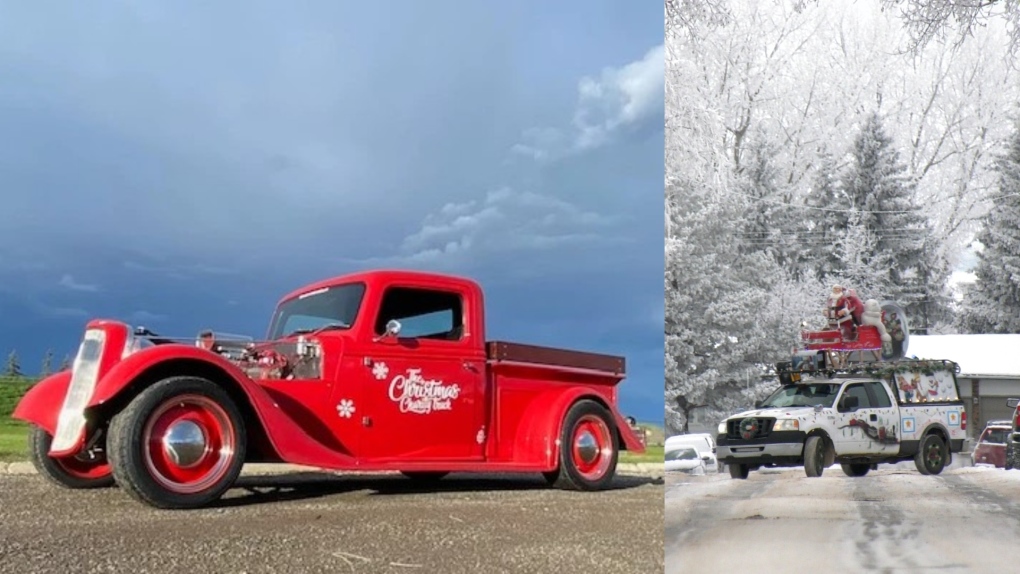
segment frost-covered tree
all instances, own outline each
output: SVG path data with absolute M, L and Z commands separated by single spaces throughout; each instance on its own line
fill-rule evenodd
M 873 240 L 873 247 L 866 253 L 859 254 L 858 264 L 872 270 L 873 285 L 884 292 L 863 295 L 876 298 L 889 297 L 903 304 L 914 325 L 922 329 L 928 326 L 925 320 L 939 303 L 934 295 L 944 293 L 948 276 L 936 253 L 929 248 L 928 238 L 932 235 L 931 223 L 915 200 L 915 182 L 908 172 L 891 138 L 886 132 L 877 111 L 867 115 L 850 151 L 852 160 L 844 176 L 843 185 L 852 209 L 859 213 L 858 227 Z
M 63 371 L 71 369 L 71 360 L 69 355 L 65 355 L 61 362 L 59 367 L 59 371 Z
M 976 282 L 967 292 L 960 322 L 962 328 L 972 333 L 1020 333 L 1020 129 L 1016 129 L 1010 141 L 1006 153 L 998 159 L 996 166 L 999 175 L 998 188 L 993 207 L 986 216 L 984 227 L 978 239 L 984 247 L 975 270 Z

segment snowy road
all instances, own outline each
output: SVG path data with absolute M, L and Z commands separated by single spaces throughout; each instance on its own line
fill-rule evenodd
M 835 464 L 819 478 L 807 479 L 802 468 L 752 472 L 748 480 L 733 480 L 726 474 L 692 477 L 667 473 L 665 504 L 665 561 L 667 574 L 694 574 L 742 571 L 777 572 L 847 573 L 854 572 L 918 572 L 961 573 L 1016 572 L 1016 558 L 1011 552 L 1020 533 L 1020 470 L 968 467 L 949 470 L 936 477 L 919 475 L 910 465 L 884 466 L 862 478 L 847 478 Z

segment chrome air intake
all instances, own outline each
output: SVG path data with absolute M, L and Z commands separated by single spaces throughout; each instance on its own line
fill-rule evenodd
M 51 452 L 68 451 L 76 447 L 86 423 L 84 412 L 97 383 L 100 364 L 106 339 L 106 332 L 102 329 L 88 329 L 85 333 L 72 367 L 72 375 L 58 419 L 51 447 Z

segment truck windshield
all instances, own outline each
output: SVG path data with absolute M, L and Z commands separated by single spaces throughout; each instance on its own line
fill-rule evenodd
M 839 390 L 840 385 L 831 383 L 816 383 L 812 384 L 802 384 L 785 386 L 771 394 L 762 404 L 762 408 L 781 407 L 818 406 L 831 407 Z
M 347 329 L 353 324 L 361 304 L 365 289 L 363 282 L 330 287 L 309 292 L 281 303 L 275 313 L 269 331 L 269 339 L 275 340 L 289 335 L 327 329 Z

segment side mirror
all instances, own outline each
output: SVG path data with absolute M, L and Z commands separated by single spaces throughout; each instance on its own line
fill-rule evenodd
M 702 456 L 702 460 L 706 462 L 710 462 L 712 458 L 707 455 L 703 455 L 705 456 Z
M 754 406 L 756 409 L 760 409 L 761 408 L 763 404 L 763 400 L 756 400 L 754 404 Z
M 398 336 L 401 330 L 401 323 L 394 319 L 392 319 L 387 322 L 386 327 L 386 333 L 385 333 L 387 337 L 394 337 Z
M 841 410 L 845 410 L 849 411 L 856 410 L 859 406 L 859 401 L 858 397 L 854 396 L 844 396 L 841 402 Z
M 1008 398 L 1007 401 L 1007 406 L 1011 408 L 1016 408 L 1019 403 L 1020 405 L 1020 398 Z

